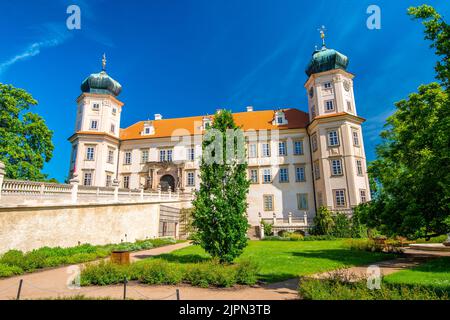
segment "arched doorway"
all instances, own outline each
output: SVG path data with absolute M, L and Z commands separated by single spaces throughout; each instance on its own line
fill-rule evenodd
M 168 191 L 170 187 L 173 192 L 175 189 L 175 180 L 173 176 L 171 175 L 165 175 L 160 178 L 161 191 Z

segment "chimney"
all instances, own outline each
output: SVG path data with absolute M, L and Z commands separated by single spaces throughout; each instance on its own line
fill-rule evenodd
M 162 120 L 162 115 L 160 114 L 155 114 L 154 116 L 154 120 Z
M 252 112 L 254 110 L 253 107 L 254 106 L 248 106 L 246 107 L 247 111 L 248 112 Z

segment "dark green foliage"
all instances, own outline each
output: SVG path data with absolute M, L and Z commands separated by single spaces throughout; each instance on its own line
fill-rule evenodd
M 261 225 L 264 226 L 264 235 L 265 237 L 272 236 L 272 224 L 269 223 L 263 220 L 261 220 Z
M 193 219 L 192 224 L 196 231 L 195 239 L 211 256 L 216 257 L 222 262 L 230 262 L 240 255 L 247 244 L 247 236 L 248 222 L 245 215 L 247 207 L 247 196 L 249 188 L 249 183 L 246 172 L 248 164 L 239 161 L 237 149 L 238 143 L 237 139 L 227 141 L 226 134 L 228 130 L 237 130 L 231 112 L 223 110 L 215 115 L 213 124 L 207 131 L 204 138 L 202 162 L 200 168 L 200 176 L 201 182 L 200 187 L 193 202 L 194 209 L 192 213 Z M 211 156 L 223 159 L 222 163 L 218 161 L 207 161 L 204 157 L 210 155 L 205 152 L 218 143 L 223 145 L 211 151 Z M 234 145 L 234 150 L 226 147 L 228 143 Z M 220 136 L 212 135 L 213 132 L 220 132 Z M 227 151 L 230 157 L 226 160 Z
M 51 140 L 53 132 L 48 129 L 43 118 L 36 114 L 27 111 L 33 106 L 37 105 L 37 101 L 28 93 L 24 90 L 0 83 L 0 161 L 4 162 L 6 171 L 6 177 L 13 179 L 22 179 L 40 181 L 44 180 L 48 177 L 41 172 L 46 161 L 47 163 L 52 157 L 54 146 Z
M 409 8 L 408 13 L 415 19 L 422 20 L 425 30 L 425 38 L 432 41 L 431 45 L 441 59 L 436 66 L 436 77 L 440 82 L 420 86 L 417 93 L 410 94 L 408 99 L 397 102 L 394 114 L 387 119 L 386 129 L 380 134 L 384 141 L 377 148 L 378 159 L 369 166 L 369 173 L 376 182 L 377 190 L 373 201 L 363 208 L 364 214 L 363 222 L 372 228 L 376 228 L 381 232 L 390 236 L 399 235 L 410 238 L 427 237 L 450 232 L 450 97 L 450 27 L 430 5 Z
M 323 206 L 318 209 L 313 221 L 313 225 L 314 225 L 311 231 L 312 235 L 330 235 L 334 224 L 332 213 L 329 209 Z
M 367 229 L 361 222 L 360 214 L 355 208 L 355 212 L 350 216 L 344 213 L 337 212 L 335 213 L 324 207 L 320 207 L 314 219 L 314 225 L 311 231 L 312 235 L 328 235 L 337 238 L 358 238 L 367 236 Z

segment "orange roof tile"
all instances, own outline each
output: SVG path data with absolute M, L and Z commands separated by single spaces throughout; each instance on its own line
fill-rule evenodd
M 205 116 L 194 116 L 196 117 L 175 118 L 171 119 L 151 120 L 155 130 L 155 134 L 151 135 L 140 135 L 144 128 L 144 121 L 138 122 L 125 129 L 121 129 L 120 134 L 121 140 L 145 139 L 152 138 L 169 137 L 173 135 L 190 135 L 203 133 L 199 129 L 202 125 L 202 121 Z M 308 114 L 297 109 L 289 108 L 291 109 L 283 109 L 287 120 L 289 124 L 277 126 L 272 124 L 275 114 L 275 110 L 254 111 L 248 112 L 234 113 L 233 116 L 237 126 L 241 126 L 244 131 L 252 130 L 291 129 L 306 128 L 309 122 Z

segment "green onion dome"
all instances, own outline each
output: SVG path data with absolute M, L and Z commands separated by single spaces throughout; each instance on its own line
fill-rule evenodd
M 81 87 L 82 92 L 93 93 L 107 94 L 111 94 L 114 96 L 118 96 L 122 90 L 122 86 L 117 81 L 111 78 L 104 70 L 99 73 L 92 74 L 88 77 L 82 82 Z
M 324 46 L 319 50 L 315 50 L 312 56 L 312 58 L 305 71 L 308 76 L 311 76 L 312 74 L 326 71 L 336 69 L 341 69 L 346 70 L 349 61 L 347 57 L 339 52 L 333 49 L 329 49 Z

